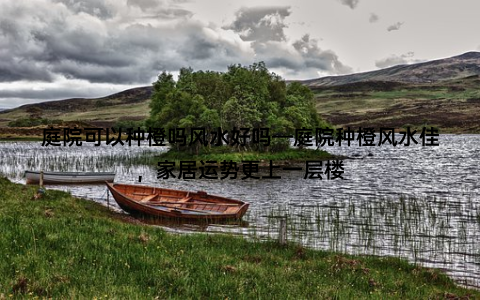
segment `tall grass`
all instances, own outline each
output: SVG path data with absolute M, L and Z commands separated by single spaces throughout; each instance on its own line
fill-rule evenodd
M 412 262 L 431 267 L 443 268 L 458 281 L 464 284 L 480 286 L 480 251 L 477 246 L 480 242 L 480 205 L 473 194 L 468 200 L 461 200 L 446 198 L 401 196 L 396 198 L 342 199 L 326 205 L 319 204 L 298 206 L 272 204 L 268 211 L 262 206 L 256 206 L 253 202 L 248 214 L 244 219 L 250 223 L 249 228 L 228 226 L 220 227 L 208 227 L 209 231 L 229 232 L 250 236 L 257 240 L 275 239 L 278 232 L 279 218 L 287 217 L 289 239 L 309 247 L 345 253 L 384 255 L 406 258 Z M 150 164 L 163 149 L 147 147 L 130 147 L 128 151 L 120 147 L 102 147 L 44 148 L 28 143 L 8 143 L 0 147 L 1 172 L 13 179 L 21 179 L 24 169 L 39 169 L 55 171 L 107 171 L 116 170 L 128 179 L 138 177 L 146 170 L 138 170 L 141 166 Z M 191 228 L 181 226 L 179 230 L 187 232 L 205 228 Z M 95 195 L 95 201 L 103 202 L 105 197 Z M 83 190 L 83 194 L 94 195 L 90 190 Z M 106 195 L 102 186 L 99 190 Z
M 430 267 L 440 267 L 462 284 L 480 287 L 479 267 L 480 255 L 479 247 L 480 239 L 480 203 L 471 198 L 466 202 L 456 202 L 451 199 L 431 197 L 410 197 L 402 196 L 398 198 L 371 199 L 362 201 L 349 200 L 337 205 L 316 205 L 313 209 L 309 207 L 297 207 L 285 206 L 273 209 L 267 214 L 269 220 L 262 229 L 262 222 L 253 220 L 251 222 L 260 226 L 257 231 L 268 233 L 267 238 L 275 238 L 279 230 L 279 218 L 287 218 L 289 239 L 314 248 L 345 253 L 390 256 L 405 258 L 415 263 Z
M 0 149 L 0 162 L 2 166 L 0 172 L 6 176 L 16 179 L 20 179 L 23 175 L 23 170 L 65 171 L 113 171 L 118 168 L 134 168 L 140 165 L 153 165 L 156 160 L 155 156 L 165 150 L 165 148 L 125 146 L 106 147 L 108 146 L 96 147 L 90 145 L 86 145 L 78 147 L 41 147 L 40 142 L 34 143 L 17 142 L 15 143 L 4 143 Z
M 180 235 L 168 234 L 156 227 L 132 224 L 133 220 L 112 212 L 95 203 L 74 198 L 64 192 L 48 190 L 41 200 L 31 200 L 37 188 L 20 186 L 0 177 L 0 254 L 0 297 L 79 298 L 176 298 L 180 299 L 191 298 L 249 299 L 256 298 L 307 298 L 312 299 L 335 298 L 426 298 L 480 296 L 478 292 L 457 287 L 445 276 L 436 271 L 417 267 L 396 258 L 355 257 L 320 251 L 316 251 L 293 245 L 283 247 L 271 242 L 254 242 L 227 235 Z

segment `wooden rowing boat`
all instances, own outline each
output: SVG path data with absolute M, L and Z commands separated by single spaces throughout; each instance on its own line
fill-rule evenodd
M 237 200 L 206 194 L 208 193 L 202 191 L 192 192 L 138 185 L 116 184 L 106 182 L 107 186 L 112 194 L 115 200 L 122 209 L 132 214 L 138 214 L 163 218 L 172 218 L 182 220 L 196 220 L 219 221 L 241 219 L 249 207 L 248 203 Z
M 43 172 L 43 183 L 48 184 L 71 184 L 94 183 L 104 183 L 105 181 L 114 182 L 115 173 L 107 172 Z M 26 180 L 28 184 L 37 183 L 40 181 L 40 172 L 36 171 L 25 171 Z

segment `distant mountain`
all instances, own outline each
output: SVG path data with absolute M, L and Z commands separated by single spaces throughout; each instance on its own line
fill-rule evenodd
M 17 108 L 0 111 L 0 127 L 5 126 L 11 121 L 21 118 L 28 118 L 31 114 L 32 108 L 41 113 L 41 117 L 51 119 L 60 119 L 66 121 L 82 121 L 97 126 L 110 126 L 118 120 L 141 120 L 146 118 L 150 111 L 149 106 L 150 98 L 153 90 L 153 86 L 147 86 L 127 90 L 105 97 L 89 99 L 81 98 L 76 98 L 44 102 L 24 105 Z
M 469 52 L 458 56 L 409 65 L 399 65 L 379 70 L 340 76 L 331 76 L 302 81 L 302 83 L 313 89 L 358 83 L 375 82 L 389 82 L 414 84 L 437 83 L 443 81 L 453 80 L 480 74 L 480 52 Z
M 142 102 L 149 100 L 153 90 L 152 86 L 147 86 L 145 87 L 139 87 L 130 89 L 104 97 L 98 98 L 73 98 L 61 100 L 49 101 L 38 103 L 24 105 L 14 109 L 10 109 L 9 111 L 14 110 L 25 110 L 32 107 L 36 107 L 46 111 L 66 111 L 70 112 L 77 111 L 84 111 L 94 107 L 102 107 L 112 105 L 117 105 L 132 104 Z
M 401 65 L 374 71 L 342 76 L 331 76 L 300 82 L 314 90 L 318 113 L 336 126 L 368 126 L 383 127 L 391 126 L 399 128 L 405 125 L 421 126 L 425 124 L 435 125 L 450 132 L 463 132 L 480 133 L 480 124 L 478 117 L 480 110 L 480 52 L 469 52 L 458 56 L 410 65 Z M 6 126 L 10 121 L 30 117 L 33 111 L 43 118 L 58 119 L 71 122 L 80 121 L 100 127 L 109 127 L 119 120 L 142 120 L 148 117 L 150 110 L 149 104 L 153 90 L 152 86 L 131 89 L 101 98 L 89 99 L 79 98 L 45 102 L 25 105 L 17 108 L 0 111 L 0 128 Z

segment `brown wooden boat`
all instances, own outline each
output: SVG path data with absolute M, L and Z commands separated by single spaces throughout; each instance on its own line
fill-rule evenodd
M 202 191 L 192 192 L 138 185 L 117 184 L 106 182 L 106 184 L 116 201 L 122 209 L 132 214 L 139 214 L 156 217 L 165 218 L 171 218 L 183 220 L 224 221 L 229 220 L 241 219 L 249 207 L 249 203 L 218 196 L 210 195 Z

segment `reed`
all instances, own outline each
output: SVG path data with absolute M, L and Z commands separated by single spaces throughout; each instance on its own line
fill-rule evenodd
M 404 195 L 390 198 L 374 197 L 367 199 L 334 199 L 325 204 L 318 203 L 308 206 L 292 206 L 288 202 L 272 207 L 267 211 L 253 202 L 248 215 L 244 219 L 251 223 L 247 229 L 227 227 L 218 229 L 222 232 L 232 232 L 246 235 L 253 240 L 262 240 L 277 239 L 280 216 L 287 219 L 288 240 L 299 243 L 307 247 L 357 254 L 371 254 L 400 257 L 430 267 L 440 267 L 445 269 L 461 283 L 480 286 L 480 271 L 478 243 L 480 239 L 480 205 L 474 195 L 465 198 L 463 193 L 456 199 L 445 197 L 415 197 Z M 52 171 L 110 171 L 115 170 L 126 178 L 136 178 L 140 172 L 151 172 L 151 160 L 156 160 L 156 156 L 166 149 L 150 147 L 91 147 L 93 146 L 48 148 L 40 147 L 39 143 L 19 142 L 4 143 L 0 149 L 1 173 L 15 180 L 20 180 L 24 169 L 40 169 Z M 276 194 L 265 192 L 269 201 L 279 203 L 277 199 L 271 199 Z M 99 196 L 93 200 L 103 202 Z
M 372 199 L 368 201 L 358 202 L 349 200 L 337 206 L 317 205 L 313 209 L 309 207 L 279 207 L 271 209 L 269 217 L 274 220 L 280 216 L 288 219 L 288 239 L 306 246 L 324 250 L 348 253 L 399 257 L 430 267 L 442 267 L 460 283 L 480 287 L 480 277 L 473 276 L 479 269 L 479 251 L 475 242 L 480 240 L 478 212 L 480 205 L 474 201 L 454 202 L 454 210 L 445 205 L 451 200 L 431 197 L 414 197 L 402 196 L 397 199 L 392 198 Z M 266 231 L 271 239 L 275 239 L 278 232 L 278 222 L 268 220 Z M 249 219 L 251 224 L 263 224 L 261 219 Z
M 31 200 L 36 188 L 14 184 L 0 177 L 0 248 L 2 255 L 0 262 L 0 297 L 35 298 L 231 298 L 240 299 L 263 298 L 424 298 L 480 296 L 479 292 L 458 287 L 448 278 L 435 270 L 419 268 L 397 258 L 357 257 L 325 251 L 312 250 L 295 244 L 280 246 L 275 242 L 252 240 L 225 234 L 169 234 L 157 227 L 138 224 L 124 215 L 115 213 L 96 203 L 75 198 L 64 192 L 49 190 L 41 200 Z M 310 226 L 314 224 L 309 221 L 300 226 Z

